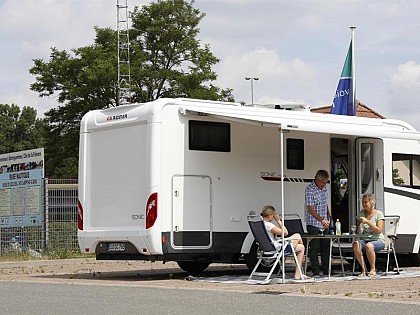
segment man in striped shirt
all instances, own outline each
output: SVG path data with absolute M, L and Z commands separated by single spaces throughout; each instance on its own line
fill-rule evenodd
M 312 183 L 307 186 L 305 190 L 305 215 L 307 227 L 307 231 L 309 235 L 319 235 L 323 231 L 322 233 L 327 234 L 329 233 L 329 221 L 331 216 L 328 207 L 328 190 L 326 185 L 329 180 L 329 173 L 325 170 L 318 170 Z M 319 276 L 320 271 L 320 267 L 318 259 L 318 254 L 321 250 L 321 262 L 324 276 L 328 275 L 329 261 L 329 240 L 312 239 L 309 244 L 308 253 L 310 260 L 313 273 L 314 276 Z

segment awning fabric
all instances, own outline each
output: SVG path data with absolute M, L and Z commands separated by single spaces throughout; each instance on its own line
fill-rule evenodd
M 240 121 L 246 123 L 257 123 L 263 125 L 279 127 L 284 130 L 324 133 L 340 135 L 349 135 L 362 137 L 381 138 L 391 138 L 420 140 L 420 133 L 407 123 L 398 120 L 382 119 L 376 119 L 350 116 L 346 116 L 297 111 L 270 109 L 257 107 L 217 104 L 211 104 L 209 107 L 204 104 L 186 104 L 183 102 L 179 109 L 181 113 L 185 115 L 194 114 L 216 116 L 227 120 Z

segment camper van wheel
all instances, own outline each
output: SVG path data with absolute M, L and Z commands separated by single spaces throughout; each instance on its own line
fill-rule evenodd
M 251 247 L 249 253 L 244 256 L 245 261 L 247 268 L 251 271 L 252 271 L 257 263 L 257 257 L 258 245 L 254 242 Z
M 244 259 L 247 267 L 250 271 L 252 271 L 257 263 L 258 259 L 257 260 L 258 245 L 254 242 L 251 247 L 249 253 L 245 255 Z M 273 262 L 266 264 L 267 265 L 262 264 L 258 267 L 258 271 L 261 272 L 268 272 L 271 268 L 273 264 L 274 260 Z
M 177 263 L 181 269 L 187 272 L 194 273 L 199 273 L 205 270 L 210 264 L 209 262 L 203 262 L 185 261 L 177 261 Z

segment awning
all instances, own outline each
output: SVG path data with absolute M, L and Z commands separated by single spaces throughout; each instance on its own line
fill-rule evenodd
M 415 130 L 412 126 L 402 121 L 386 119 L 379 119 L 325 114 L 297 111 L 270 109 L 244 106 L 217 104 L 212 104 L 209 107 L 202 103 L 197 105 L 193 104 L 187 104 L 183 101 L 179 109 L 181 114 L 186 115 L 191 115 L 195 114 L 213 116 L 222 118 L 226 120 L 239 121 L 246 123 L 255 123 L 265 126 L 272 126 L 287 130 L 322 133 L 341 135 L 349 135 L 361 137 L 380 138 L 390 138 L 420 140 L 420 133 Z

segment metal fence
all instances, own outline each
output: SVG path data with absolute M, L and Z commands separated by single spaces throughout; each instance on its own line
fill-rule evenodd
M 54 256 L 61 257 L 66 253 L 79 251 L 77 240 L 77 204 L 78 196 L 76 179 L 44 179 L 43 192 L 43 203 L 44 215 L 42 225 L 30 226 L 0 227 L 0 253 L 2 256 L 9 255 L 28 255 L 32 257 L 39 258 L 46 256 Z

